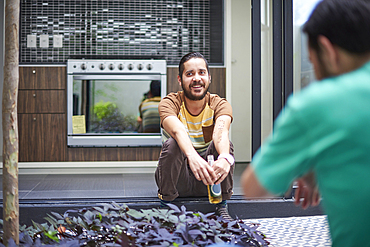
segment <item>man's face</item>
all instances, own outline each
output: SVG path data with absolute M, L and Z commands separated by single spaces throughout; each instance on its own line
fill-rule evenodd
M 327 66 L 325 62 L 325 59 L 324 55 L 323 55 L 316 50 L 310 47 L 309 48 L 309 59 L 313 65 L 316 79 L 319 80 L 332 76 L 332 75 L 327 68 Z
M 184 63 L 184 70 L 182 75 L 178 79 L 181 86 L 186 97 L 191 100 L 202 100 L 205 96 L 208 90 L 211 78 L 208 73 L 205 61 L 201 58 L 193 58 Z

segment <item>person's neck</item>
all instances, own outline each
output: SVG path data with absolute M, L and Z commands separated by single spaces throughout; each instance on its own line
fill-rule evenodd
M 199 115 L 202 111 L 204 107 L 205 101 L 206 96 L 201 100 L 192 100 L 188 99 L 185 95 L 185 104 L 186 108 L 191 115 L 195 116 Z
M 341 62 L 342 71 L 341 75 L 342 74 L 352 71 L 353 71 L 361 67 L 365 64 L 370 61 L 370 52 L 368 53 L 359 55 L 355 55 L 347 53 L 343 53 L 342 64 Z

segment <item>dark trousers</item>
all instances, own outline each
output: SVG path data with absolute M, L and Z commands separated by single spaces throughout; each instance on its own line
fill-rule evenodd
M 179 147 L 175 139 L 169 138 L 163 145 L 155 175 L 156 182 L 158 187 L 158 197 L 163 200 L 168 201 L 172 201 L 178 197 L 200 197 L 207 196 L 207 186 L 203 184 L 203 182 L 196 179 L 188 164 L 186 156 Z M 230 167 L 230 171 L 228 175 L 221 184 L 222 194 L 222 200 L 229 200 L 233 192 L 233 179 L 234 165 Z M 200 154 L 206 161 L 207 155 L 213 154 L 216 161 L 219 154 L 218 154 L 212 141 L 207 150 Z M 232 144 L 230 141 L 230 154 L 233 155 L 234 149 Z

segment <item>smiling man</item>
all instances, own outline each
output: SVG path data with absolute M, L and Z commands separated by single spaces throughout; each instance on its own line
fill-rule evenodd
M 208 90 L 211 80 L 208 63 L 202 54 L 195 52 L 184 55 L 180 62 L 179 67 L 178 83 L 184 91 L 172 93 L 163 98 L 159 105 L 159 110 L 163 132 L 163 145 L 155 175 L 161 205 L 164 206 L 178 197 L 200 197 L 207 196 L 207 185 L 221 184 L 222 194 L 222 202 L 216 205 L 217 214 L 227 219 L 231 219 L 228 213 L 226 200 L 230 199 L 233 192 L 233 176 L 234 167 L 233 146 L 229 139 L 229 130 L 232 119 L 232 109 L 230 104 L 224 99 L 214 94 L 210 94 Z M 212 168 L 206 161 L 207 155 L 213 155 L 216 160 Z
M 308 35 L 308 46 L 310 59 L 313 65 L 317 81 L 290 97 L 284 109 L 275 122 L 273 132 L 253 158 L 252 163 L 242 175 L 242 186 L 247 197 L 260 197 L 270 194 L 282 194 L 290 188 L 293 181 L 297 179 L 299 186 L 296 195 L 296 204 L 303 197 L 302 206 L 318 205 L 317 187 L 323 199 L 322 204 L 328 218 L 333 246 L 370 246 L 370 242 L 367 237 L 370 230 L 370 109 L 370 0 L 325 0 L 319 3 L 302 29 Z

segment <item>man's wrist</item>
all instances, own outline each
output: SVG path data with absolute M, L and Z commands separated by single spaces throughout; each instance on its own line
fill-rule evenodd
M 218 157 L 218 159 L 224 158 L 229 164 L 230 166 L 234 165 L 235 161 L 234 157 L 230 154 L 228 153 L 229 154 L 224 153 L 226 154 L 220 154 Z

